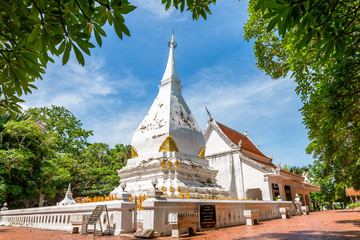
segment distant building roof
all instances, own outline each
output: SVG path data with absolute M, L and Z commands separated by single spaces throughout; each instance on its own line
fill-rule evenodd
M 346 195 L 349 196 L 360 196 L 360 191 L 355 191 L 354 188 L 346 188 Z

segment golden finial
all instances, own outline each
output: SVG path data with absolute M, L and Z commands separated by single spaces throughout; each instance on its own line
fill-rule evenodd
M 173 30 L 171 42 L 168 43 L 168 46 L 171 47 L 172 46 L 174 48 L 178 47 L 177 46 L 177 44 L 174 40 L 174 27 Z

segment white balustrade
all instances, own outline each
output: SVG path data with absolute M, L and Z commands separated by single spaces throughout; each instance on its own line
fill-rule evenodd
M 126 200 L 119 200 L 117 201 L 111 201 L 90 203 L 71 205 L 44 207 L 13 210 L 0 211 L 0 225 L 37 228 L 41 229 L 58 230 L 63 230 L 68 231 L 72 230 L 72 225 L 70 222 L 70 216 L 77 215 L 90 215 L 97 205 L 107 205 L 110 222 L 110 227 L 105 216 L 106 212 L 104 211 L 100 217 L 103 229 L 109 229 L 113 234 L 117 235 L 124 232 L 131 232 L 135 230 L 132 226 L 132 218 L 133 212 L 136 208 L 135 204 Z M 96 227 L 100 229 L 99 223 Z

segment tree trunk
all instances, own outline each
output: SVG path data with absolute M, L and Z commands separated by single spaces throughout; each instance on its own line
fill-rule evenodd
M 39 205 L 38 203 L 39 207 L 43 207 L 45 194 L 42 194 L 40 191 L 39 194 Z

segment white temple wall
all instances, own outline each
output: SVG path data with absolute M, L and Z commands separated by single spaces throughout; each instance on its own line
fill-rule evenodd
M 260 171 L 257 167 L 253 166 L 248 163 L 244 161 L 242 161 L 243 174 L 244 180 L 244 186 L 245 196 L 246 194 L 248 189 L 257 189 L 261 190 L 262 200 L 272 200 L 270 195 L 269 183 L 266 181 L 264 181 L 264 172 Z
M 210 155 L 224 152 L 233 150 L 229 145 L 224 142 L 224 141 L 216 131 L 212 128 L 211 128 L 209 133 L 208 134 L 209 138 L 205 140 L 206 142 L 206 156 Z

